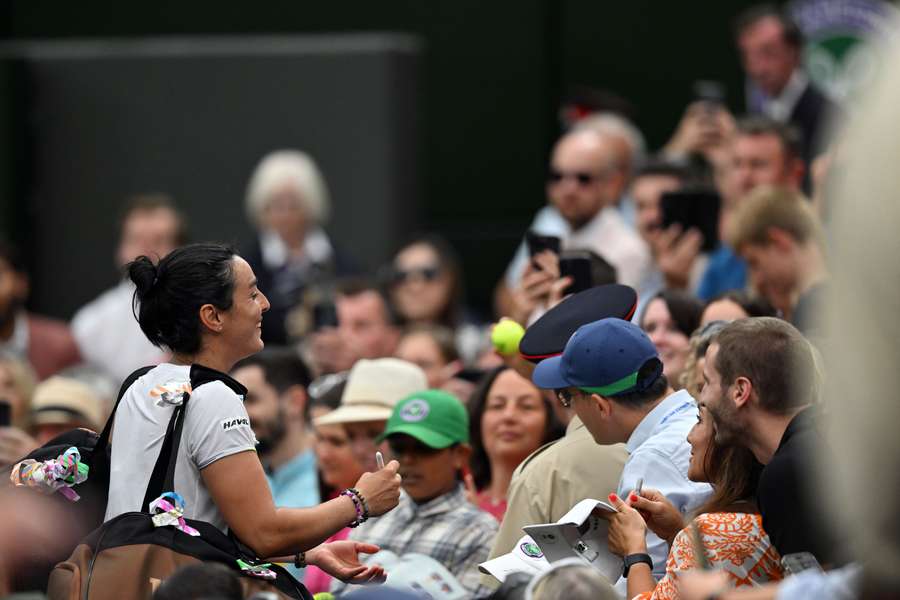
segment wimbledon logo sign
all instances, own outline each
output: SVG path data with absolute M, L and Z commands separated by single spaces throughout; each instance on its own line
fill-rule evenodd
M 898 12 L 894 6 L 881 0 L 795 0 L 787 5 L 787 10 L 805 36 L 804 61 L 805 68 L 811 80 L 833 98 L 843 103 L 872 83 L 873 78 L 883 66 L 873 46 L 865 42 L 876 41 L 889 35 L 891 22 Z

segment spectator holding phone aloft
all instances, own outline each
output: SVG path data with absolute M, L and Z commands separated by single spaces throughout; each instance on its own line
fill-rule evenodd
M 651 250 L 654 267 L 648 271 L 637 289 L 640 303 L 636 314 L 641 314 L 648 300 L 664 289 L 681 289 L 693 292 L 697 287 L 706 265 L 707 255 L 700 250 L 704 242 L 702 234 L 695 228 L 690 228 L 686 231 L 677 222 L 664 229 L 663 195 L 681 190 L 691 176 L 690 171 L 679 163 L 659 159 L 649 161 L 636 172 L 630 186 L 630 195 L 636 207 L 636 224 L 638 232 Z
M 337 287 L 334 298 L 334 310 L 338 323 L 332 323 L 315 332 L 311 337 L 309 348 L 309 362 L 317 376 L 336 373 L 350 370 L 359 359 L 376 359 L 392 356 L 399 338 L 400 332 L 395 311 L 387 298 L 379 287 L 365 280 L 349 279 L 341 282 Z

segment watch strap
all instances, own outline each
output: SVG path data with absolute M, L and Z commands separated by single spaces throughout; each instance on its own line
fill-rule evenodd
M 653 561 L 649 554 L 645 553 L 629 554 L 623 558 L 623 577 L 627 578 L 630 568 L 634 565 L 640 563 L 646 563 L 652 571 L 653 567 Z

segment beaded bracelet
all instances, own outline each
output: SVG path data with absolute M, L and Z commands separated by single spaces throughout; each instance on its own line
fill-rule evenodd
M 366 521 L 370 516 L 369 507 L 366 500 L 359 490 L 351 487 L 347 489 L 356 496 L 361 504 L 363 508 L 363 517 Z
M 348 489 L 341 492 L 339 496 L 346 496 L 353 502 L 356 513 L 356 518 L 347 525 L 354 529 L 364 522 L 365 522 L 366 518 L 364 515 L 362 504 L 354 493 Z

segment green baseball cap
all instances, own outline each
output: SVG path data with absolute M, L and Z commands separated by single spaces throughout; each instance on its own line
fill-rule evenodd
M 393 434 L 406 434 L 435 449 L 443 449 L 458 443 L 468 443 L 469 437 L 468 428 L 469 424 L 468 413 L 460 401 L 450 393 L 440 390 L 427 390 L 407 396 L 397 404 L 387 422 L 385 430 L 377 439 L 379 443 Z

